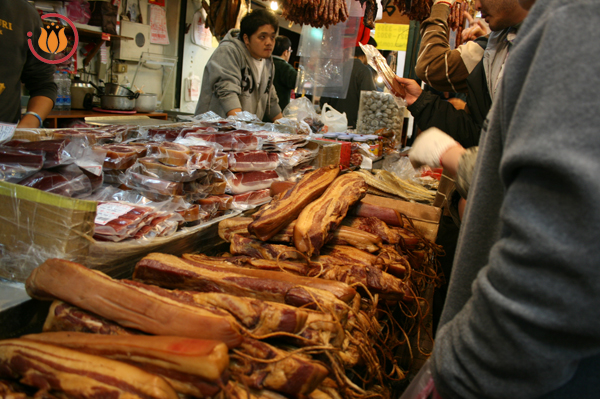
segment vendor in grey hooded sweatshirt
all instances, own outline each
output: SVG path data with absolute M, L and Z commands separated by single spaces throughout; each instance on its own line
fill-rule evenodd
M 255 115 L 260 119 L 276 120 L 282 117 L 277 95 L 273 83 L 275 70 L 271 55 L 278 29 L 278 20 L 269 10 L 259 9 L 247 14 L 241 21 L 240 30 L 234 29 L 230 30 L 213 54 L 205 67 L 200 97 L 196 109 L 196 115 L 212 111 L 223 117 L 229 116 L 242 111 L 247 111 Z

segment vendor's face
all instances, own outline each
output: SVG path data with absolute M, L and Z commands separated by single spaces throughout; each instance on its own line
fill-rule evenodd
M 523 21 L 527 15 L 527 11 L 520 6 L 518 0 L 475 0 L 475 6 L 477 10 L 481 11 L 483 19 L 488 23 L 491 30 L 494 31 L 499 31 L 517 24 Z
M 522 8 L 523 8 L 526 10 L 530 10 L 531 6 L 532 7 L 536 0 L 519 0 L 519 2 Z
M 253 34 L 249 37 L 244 34 L 244 42 L 252 57 L 258 59 L 267 58 L 271 56 L 275 43 L 276 32 L 272 25 L 267 24 L 262 26 Z

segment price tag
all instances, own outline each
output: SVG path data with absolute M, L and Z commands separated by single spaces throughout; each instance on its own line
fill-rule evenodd
M 10 140 L 14 136 L 14 132 L 16 128 L 17 125 L 15 124 L 0 123 L 0 143 L 2 143 Z
M 96 215 L 95 224 L 101 225 L 105 225 L 109 222 L 116 219 L 125 214 L 131 211 L 134 207 L 118 203 L 105 203 L 98 205 Z

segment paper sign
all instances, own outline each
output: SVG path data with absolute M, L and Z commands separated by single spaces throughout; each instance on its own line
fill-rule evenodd
M 377 23 L 375 27 L 375 40 L 377 43 L 377 48 L 380 50 L 407 51 L 407 47 L 410 25 L 388 24 L 381 24 Z
M 169 39 L 168 35 L 167 28 L 166 12 L 164 8 L 156 5 L 151 5 L 150 14 L 150 26 L 151 28 L 150 43 L 155 44 L 169 45 Z
M 101 225 L 105 225 L 109 222 L 131 211 L 134 207 L 129 206 L 117 203 L 104 203 L 97 206 L 96 216 L 95 220 L 95 224 Z

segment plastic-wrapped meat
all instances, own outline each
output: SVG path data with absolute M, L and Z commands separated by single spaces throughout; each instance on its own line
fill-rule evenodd
M 172 142 L 182 135 L 181 134 L 182 128 L 178 127 L 167 127 L 165 128 L 149 128 L 147 131 L 149 137 L 156 141 L 163 141 Z
M 225 177 L 222 173 L 212 171 L 209 175 L 210 183 L 211 187 L 208 194 L 211 195 L 221 195 L 225 193 L 227 186 L 227 181 Z
M 216 132 L 217 130 L 216 128 L 212 127 L 200 127 L 197 126 L 193 127 L 187 127 L 182 129 L 181 132 L 181 137 L 186 137 L 190 134 L 194 133 L 198 133 L 200 134 L 205 133 Z
M 141 166 L 141 170 L 148 175 L 154 175 L 159 178 L 165 180 L 182 183 L 192 181 L 202 177 L 206 172 L 199 169 L 191 169 L 186 166 L 171 166 L 161 163 L 157 158 L 149 157 L 139 158 L 138 162 Z
M 121 185 L 124 178 L 125 178 L 126 172 L 125 170 L 106 170 L 108 171 L 103 171 L 104 182 L 108 184 L 117 186 Z
M 254 136 L 262 141 L 262 149 L 269 151 L 290 151 L 307 144 L 308 140 L 306 136 L 263 131 L 254 133 Z
M 11 182 L 17 182 L 33 174 L 38 171 L 43 167 L 45 159 L 45 154 L 41 151 L 27 151 L 4 146 L 0 146 L 0 180 Z
M 214 137 L 215 142 L 221 145 L 225 151 L 245 151 L 258 150 L 262 144 L 262 140 L 260 140 L 251 133 L 246 131 L 234 131 L 232 132 L 215 134 Z
M 174 234 L 177 230 L 183 218 L 177 213 L 173 214 L 168 214 L 155 217 L 147 224 L 140 229 L 133 237 L 135 239 L 162 237 Z
M 194 226 L 210 218 L 210 213 L 203 209 L 198 204 L 194 204 L 187 208 L 178 210 L 177 213 L 183 217 L 185 226 Z
M 146 207 L 117 202 L 100 202 L 97 207 L 95 222 L 95 231 L 94 238 L 103 240 L 120 241 L 133 236 L 145 225 L 151 220 L 155 211 L 150 207 Z
M 228 161 L 228 157 L 227 153 L 221 151 L 217 151 L 213 159 L 212 168 L 213 170 L 217 171 L 221 171 L 227 169 L 228 169 L 229 165 Z
M 278 155 L 283 166 L 290 167 L 295 167 L 303 163 L 311 161 L 318 155 L 318 149 L 314 151 L 304 148 L 300 148 L 284 152 Z
M 244 172 L 228 174 L 226 176 L 229 188 L 233 194 L 242 194 L 251 191 L 266 189 L 268 189 L 273 182 L 283 180 L 276 171 L 256 171 L 254 172 Z
M 106 143 L 114 139 L 116 134 L 113 132 L 109 132 L 97 129 L 64 129 L 60 130 L 53 131 L 53 139 L 68 139 L 72 140 L 78 138 L 84 138 L 88 141 L 89 145 L 92 145 Z
M 251 191 L 243 194 L 233 195 L 232 209 L 238 209 L 245 210 L 249 208 L 264 204 L 271 200 L 270 191 L 269 189 L 262 189 L 264 190 Z
M 19 182 L 18 184 L 29 187 L 35 188 L 40 190 L 68 197 L 81 196 L 89 194 L 93 191 L 92 184 L 88 176 L 76 165 L 71 165 L 54 168 L 49 170 L 42 170 L 27 178 Z
M 182 136 L 188 139 L 201 140 L 210 143 L 216 143 L 216 136 L 219 134 L 215 131 L 214 130 L 210 131 L 195 131 L 185 132 L 185 136 Z
M 275 153 L 268 153 L 264 151 L 249 151 L 245 152 L 233 152 L 228 154 L 229 167 L 231 171 L 238 172 L 262 171 L 271 170 L 275 170 L 279 164 L 279 156 Z
M 190 165 L 192 168 L 205 169 L 203 170 L 211 169 L 216 152 L 216 149 L 213 147 L 194 145 L 195 146 L 189 146 L 189 148 L 192 153 L 190 160 Z
M 124 176 L 124 184 L 130 188 L 166 196 L 176 196 L 183 195 L 183 190 L 184 186 L 183 183 L 164 180 L 151 176 L 144 175 L 143 173 L 129 169 Z
M 44 151 L 45 157 L 43 168 L 49 168 L 61 165 L 68 159 L 72 158 L 67 152 L 66 148 L 65 148 L 70 141 L 67 139 L 60 139 L 58 140 L 48 140 L 29 142 L 25 142 L 13 140 L 3 144 L 5 146 L 11 147 L 27 151 Z
M 193 202 L 199 199 L 204 198 L 209 194 L 212 189 L 211 185 L 210 178 L 206 177 L 207 178 L 201 178 L 191 182 L 184 183 L 183 188 L 183 193 L 187 198 L 188 201 Z
M 215 196 L 210 196 L 206 198 L 198 200 L 197 202 L 200 206 L 202 210 L 208 213 L 212 216 L 221 211 L 225 211 L 230 209 L 233 202 L 233 197 L 229 195 L 217 195 Z
M 174 166 L 183 166 L 187 164 L 191 156 L 191 151 L 187 146 L 180 144 L 168 142 L 163 142 L 158 148 L 159 154 L 159 160 L 163 163 L 167 165 Z
M 114 170 L 125 170 L 132 166 L 138 158 L 145 156 L 148 148 L 138 145 L 134 146 L 128 145 L 114 145 L 105 145 L 99 146 L 99 148 L 106 151 L 106 156 L 103 165 L 103 169 Z

